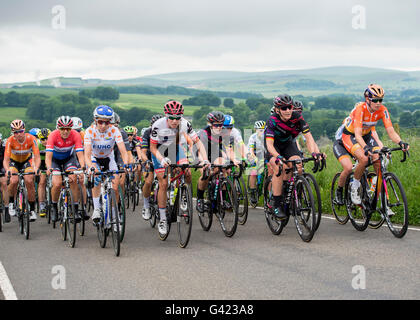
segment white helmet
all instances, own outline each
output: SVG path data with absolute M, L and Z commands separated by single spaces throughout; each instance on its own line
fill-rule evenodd
M 73 125 L 72 129 L 77 130 L 79 130 L 83 128 L 83 123 L 81 119 L 77 117 L 72 117 Z
M 256 121 L 254 125 L 254 129 L 265 129 L 266 122 L 264 121 Z
M 143 136 L 143 135 L 147 129 L 148 128 L 142 128 L 140 135 L 142 138 Z

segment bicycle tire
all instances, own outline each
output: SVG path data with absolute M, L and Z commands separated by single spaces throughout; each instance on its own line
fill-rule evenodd
M 46 192 L 46 205 L 47 223 L 50 224 L 51 224 L 51 209 L 52 203 L 50 190 L 47 185 Z
M 78 184 L 79 194 L 79 212 L 81 212 L 80 217 L 81 215 L 81 220 L 78 225 L 79 234 L 80 236 L 84 236 L 85 232 L 85 224 L 84 215 L 88 213 L 86 213 L 86 208 L 84 200 L 83 190 L 80 184 Z
M 59 224 L 62 236 L 62 240 L 65 241 L 67 241 L 67 223 L 63 220 L 64 218 L 64 205 L 62 197 L 62 192 L 64 191 L 61 191 L 59 197 L 59 199 L 57 205 L 57 215 L 60 217 Z
M 126 213 L 124 205 L 123 194 L 121 186 L 118 187 L 119 197 L 120 202 L 119 200 L 118 210 L 120 214 L 120 222 L 121 226 L 120 235 L 120 242 L 123 242 L 125 236 L 126 222 Z
M 322 205 L 320 189 L 318 184 L 315 178 L 312 174 L 308 173 L 304 173 L 304 175 L 303 175 L 309 183 L 311 187 L 312 191 L 312 195 L 314 196 L 314 202 L 316 206 L 317 211 L 316 212 L 316 217 L 315 232 L 319 227 L 321 222 L 322 216 Z
M 210 182 L 208 187 L 205 191 L 203 199 L 204 199 L 204 212 L 202 213 L 197 212 L 200 223 L 201 226 L 204 231 L 208 232 L 211 228 L 213 220 L 213 210 L 212 205 L 213 201 L 210 199 L 213 195 L 212 191 L 211 193 L 212 187 L 212 182 Z
M 237 194 L 238 218 L 238 224 L 243 225 L 245 225 L 246 222 L 248 217 L 248 203 L 249 205 L 248 198 L 248 192 L 245 185 L 244 181 L 242 177 L 239 179 L 235 176 L 233 180 L 235 186 L 235 190 L 237 190 Z M 243 202 L 242 205 L 243 210 L 240 210 L 241 206 L 241 202 Z M 243 200 L 241 199 L 243 196 Z
M 154 228 L 156 224 L 156 222 L 158 215 L 157 199 L 158 191 L 158 182 L 157 180 L 153 180 L 151 188 L 151 193 L 149 199 L 151 218 L 149 219 L 149 223 L 152 228 Z
M 348 177 L 346 181 L 345 192 L 346 198 L 345 198 L 347 210 L 351 223 L 356 230 L 361 231 L 365 231 L 369 224 L 369 216 L 366 212 L 362 205 L 355 205 L 352 201 L 350 195 L 350 190 L 351 188 L 350 183 L 350 179 L 355 175 L 352 172 Z M 362 176 L 361 182 L 362 194 L 363 196 L 366 190 L 365 180 L 365 176 Z M 366 200 L 362 198 L 362 203 Z
M 285 225 L 284 221 L 280 221 L 275 218 L 274 213 L 270 205 L 270 202 L 272 198 L 272 195 L 269 189 L 269 186 L 271 182 L 272 177 L 267 177 L 269 178 L 265 179 L 263 192 L 264 198 L 264 212 L 267 224 L 271 232 L 275 235 L 279 235 L 282 231 Z
M 306 178 L 302 176 L 298 176 L 295 182 L 293 193 L 293 195 L 297 196 L 298 198 L 294 198 L 292 202 L 293 210 L 293 214 L 296 227 L 299 235 L 304 242 L 309 242 L 312 240 L 316 230 L 317 218 L 317 209 L 315 206 L 314 198 L 312 193 L 312 189 L 310 184 Z M 303 207 L 302 202 L 299 198 L 299 195 L 304 195 L 303 199 L 305 202 Z M 307 233 L 303 232 L 307 229 Z
M 338 181 L 340 176 L 340 172 L 337 172 L 332 181 L 331 187 L 330 198 L 333 214 L 337 222 L 341 225 L 345 225 L 349 220 L 350 219 L 347 211 L 347 207 L 345 203 L 345 202 L 341 205 L 339 205 L 336 201 L 335 196 L 336 190 L 336 186 L 338 186 Z M 344 209 L 345 216 L 340 215 L 341 212 L 339 212 L 340 209 Z
M 191 234 L 193 219 L 193 210 L 191 194 L 190 190 L 188 185 L 183 185 L 177 195 L 177 198 L 175 202 L 177 209 L 177 222 L 179 241 L 179 246 L 182 248 L 186 248 L 189 242 Z M 185 226 L 185 228 L 182 227 Z
M 74 248 L 76 243 L 77 229 L 76 215 L 75 208 L 73 200 L 73 195 L 71 189 L 65 190 L 66 194 L 67 204 L 66 203 L 67 209 L 66 228 L 68 236 L 68 243 L 71 248 Z
M 102 199 L 103 197 L 101 195 L 100 200 L 100 206 L 101 210 L 100 215 L 101 217 L 99 222 L 97 225 L 97 235 L 101 249 L 106 247 L 108 233 L 106 228 L 105 225 L 105 218 L 103 210 L 104 206 L 102 203 Z
M 219 191 L 222 190 L 222 197 L 227 195 L 230 199 L 230 203 L 228 209 L 222 207 L 225 206 L 225 199 L 221 199 L 219 193 L 218 198 L 218 216 L 219 220 L 222 230 L 226 237 L 232 237 L 235 233 L 237 229 L 238 221 L 238 207 L 237 205 L 238 201 L 237 196 L 233 182 L 229 179 L 223 179 L 220 182 L 220 187 Z M 227 217 L 232 217 L 231 225 L 226 223 Z M 228 214 L 231 212 L 233 214 Z
M 118 257 L 120 255 L 121 241 L 120 229 L 121 227 L 119 217 L 118 205 L 116 199 L 116 195 L 114 189 L 111 189 L 109 195 L 109 208 L 111 208 L 110 213 L 111 229 L 112 237 L 112 241 L 115 255 Z
M 404 237 L 407 231 L 409 223 L 408 205 L 406 196 L 405 191 L 398 177 L 393 173 L 389 172 L 384 175 L 384 180 L 387 186 L 386 190 L 382 188 L 382 208 L 385 208 L 389 206 L 394 213 L 394 215 L 390 216 L 385 212 L 383 213 L 386 221 L 391 232 L 396 238 L 400 238 Z M 400 209 L 399 212 L 395 213 L 396 204 L 388 204 L 392 195 L 394 195 L 397 199 L 401 198 L 403 202 L 402 213 Z M 400 191 L 400 197 L 395 194 L 395 186 L 397 186 Z M 404 220 L 400 229 L 397 227 L 399 223 L 397 224 L 401 218 Z M 394 179 L 395 184 L 391 183 Z M 384 191 L 388 190 L 388 194 Z M 391 182 L 389 187 L 388 182 Z M 401 204 L 397 205 L 401 207 Z M 394 193 L 392 194 L 391 191 Z
M 250 197 L 249 204 L 250 204 L 252 208 L 256 208 L 258 204 L 258 198 L 257 199 L 257 202 L 253 202 L 251 199 L 250 186 L 250 177 L 252 176 L 248 175 L 247 184 L 247 188 L 249 196 L 250 194 L 249 199 Z M 258 190 L 259 187 L 258 184 L 256 189 L 257 191 L 257 197 L 258 197 Z
M 385 220 L 383 216 L 380 212 L 381 211 L 377 209 L 377 212 L 373 213 L 371 218 L 369 221 L 369 225 L 367 226 L 371 229 L 378 229 L 384 224 Z M 376 173 L 374 172 L 369 172 L 367 175 L 368 188 L 370 189 L 371 185 L 371 179 L 374 177 L 376 177 Z M 382 201 L 380 198 L 379 200 L 381 203 L 382 206 Z M 368 189 L 368 193 L 370 193 L 370 192 Z

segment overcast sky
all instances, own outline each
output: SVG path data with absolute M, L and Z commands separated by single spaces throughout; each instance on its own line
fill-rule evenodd
M 420 70 L 420 37 L 419 0 L 319 0 L 315 1 L 305 0 L 286 1 L 276 0 L 115 0 L 38 0 L 0 0 L 0 82 L 32 81 L 58 76 L 112 79 L 130 78 L 162 73 L 203 70 L 261 71 L 310 68 L 339 65 L 353 65 L 408 70 Z M 365 28 L 355 29 L 363 23 L 357 5 L 361 5 L 366 13 Z M 66 11 L 52 12 L 53 6 L 62 5 Z

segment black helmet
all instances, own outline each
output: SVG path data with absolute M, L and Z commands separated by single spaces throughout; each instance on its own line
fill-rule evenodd
M 296 99 L 293 103 L 294 106 L 293 111 L 296 111 L 302 113 L 304 106 L 302 102 L 297 100 Z
M 160 114 L 156 114 L 152 116 L 150 123 L 151 127 L 154 123 L 155 122 L 159 119 L 164 117 L 163 116 L 163 115 Z
M 277 107 L 288 106 L 293 105 L 293 101 L 290 95 L 286 94 L 282 94 L 274 98 L 273 103 L 274 106 Z
M 212 124 L 213 123 L 218 122 L 223 123 L 225 119 L 225 117 L 223 113 L 219 111 L 213 111 L 215 112 L 210 112 L 207 116 L 207 121 Z

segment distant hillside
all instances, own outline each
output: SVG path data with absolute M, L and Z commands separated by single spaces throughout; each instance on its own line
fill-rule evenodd
M 201 71 L 160 74 L 137 78 L 113 80 L 71 78 L 62 77 L 42 80 L 38 84 L 34 82 L 1 84 L 0 87 L 7 88 L 24 85 L 39 85 L 61 87 L 85 87 L 105 85 L 120 86 L 126 86 L 145 85 L 161 87 L 178 86 L 203 90 L 224 91 L 234 92 L 238 91 L 260 93 L 266 96 L 270 96 L 286 91 L 292 94 L 314 95 L 313 96 L 338 93 L 349 94 L 359 94 L 370 83 L 379 83 L 386 88 L 386 92 L 396 94 L 404 90 L 420 88 L 420 71 L 410 72 L 389 69 L 371 68 L 352 66 L 337 66 L 320 68 L 296 70 L 287 70 L 260 72 L 214 71 Z

